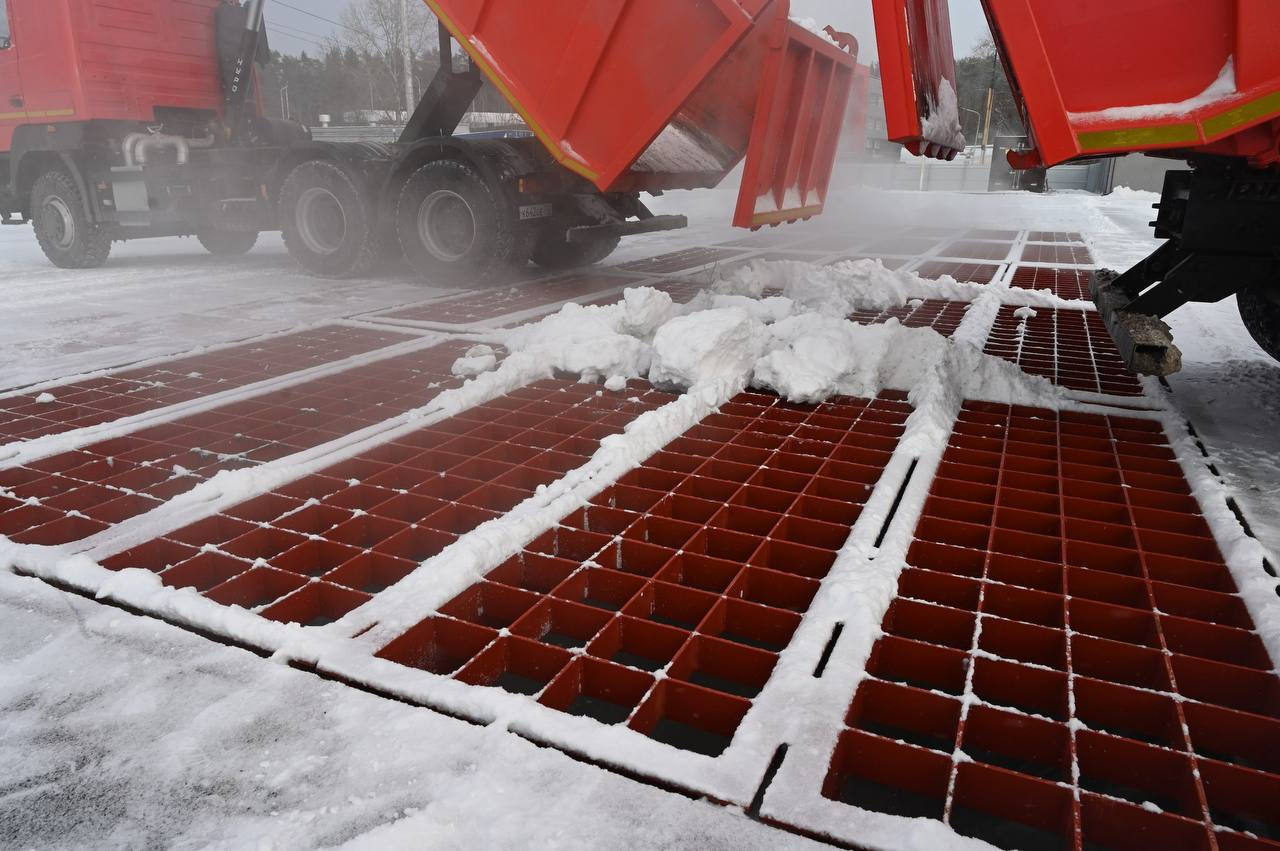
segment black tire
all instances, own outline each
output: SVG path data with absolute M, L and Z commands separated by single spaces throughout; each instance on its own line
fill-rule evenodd
M 515 210 L 497 187 L 491 187 L 474 166 L 457 160 L 439 160 L 424 165 L 411 175 L 402 188 L 397 205 L 396 228 L 405 258 L 420 275 L 433 284 L 474 286 L 500 278 L 512 268 L 527 266 L 535 233 L 531 227 L 518 221 Z
M 279 211 L 283 239 L 292 258 L 306 271 L 318 277 L 343 278 L 365 274 L 377 263 L 376 210 L 362 189 L 359 180 L 339 165 L 324 160 L 314 160 L 300 164 L 292 170 L 282 185 L 279 195 Z
M 1256 286 L 1239 291 L 1237 295 L 1237 305 L 1244 325 L 1257 344 L 1274 359 L 1280 360 L 1280 286 L 1262 287 Z
M 211 254 L 215 256 L 240 256 L 248 253 L 256 244 L 259 234 L 255 231 L 233 231 L 211 228 L 197 234 L 197 238 L 201 245 Z
M 111 236 L 102 225 L 91 222 L 85 211 L 83 197 L 72 176 L 62 169 L 55 169 L 42 174 L 33 185 L 30 206 L 34 230 L 41 249 L 49 260 L 58 267 L 70 269 L 87 269 L 101 267 L 108 259 L 111 249 Z
M 561 221 L 540 233 L 532 253 L 533 262 L 544 269 L 553 270 L 561 270 L 588 266 L 601 262 L 613 253 L 620 243 L 620 237 L 614 236 L 597 238 L 587 242 L 570 243 L 565 238 L 568 225 Z

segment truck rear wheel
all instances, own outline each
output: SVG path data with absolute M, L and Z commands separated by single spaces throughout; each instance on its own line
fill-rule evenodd
M 1267 287 L 1255 286 L 1240 291 L 1237 295 L 1237 305 L 1244 325 L 1258 345 L 1274 359 L 1280 360 L 1280 286 Z
M 533 230 L 519 222 L 510 206 L 471 164 L 455 160 L 438 160 L 424 165 L 411 175 L 401 191 L 397 209 L 397 230 L 406 260 L 430 283 L 472 286 L 496 277 L 504 268 L 526 266 L 532 249 Z
M 72 269 L 98 268 L 105 263 L 110 253 L 111 241 L 109 233 L 100 225 L 91 221 L 85 211 L 83 197 L 72 176 L 62 169 L 54 169 L 41 175 L 33 185 L 30 208 L 33 219 L 33 226 L 39 245 L 48 259 L 58 267 Z
M 321 159 L 300 164 L 292 170 L 282 185 L 279 195 L 279 205 L 283 239 L 291 256 L 304 270 L 319 277 L 343 278 L 365 274 L 377 260 L 377 241 L 375 233 L 376 211 L 360 187 L 358 180 L 338 165 Z
M 215 228 L 211 228 L 197 234 L 197 238 L 201 245 L 211 254 L 215 256 L 239 256 L 248 253 L 256 244 L 259 234 L 255 231 L 232 231 Z
M 543 231 L 536 242 L 532 255 L 533 262 L 544 269 L 553 270 L 560 270 L 592 265 L 601 262 L 613 253 L 620 243 L 620 236 L 598 237 L 586 242 L 567 242 L 566 237 L 567 228 L 562 222 Z

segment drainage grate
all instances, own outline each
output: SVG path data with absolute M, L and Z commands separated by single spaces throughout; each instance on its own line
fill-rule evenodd
M 1125 366 L 1099 315 L 1093 311 L 1035 308 L 1035 316 L 1024 318 L 1017 313 L 1025 308 L 1006 305 L 1001 308 L 994 323 L 985 351 L 1016 364 L 1026 372 L 1044 377 L 1064 387 L 1076 390 L 1118 396 L 1139 396 L 1144 393 L 1140 382 Z
M 148 367 L 119 371 L 112 374 L 0 400 L 0 443 L 34 438 L 92 426 L 151 411 L 386 347 L 410 338 L 401 334 L 342 326 L 330 326 L 229 347 L 222 350 L 178 358 Z
M 964 232 L 963 237 L 967 239 L 992 240 L 1011 242 L 1018 237 L 1019 231 L 1013 230 L 991 229 L 974 229 Z
M 1081 270 L 1026 266 L 1021 266 L 1014 270 L 1009 286 L 1030 290 L 1049 289 L 1056 295 L 1064 299 L 1091 300 L 1089 292 L 1089 281 L 1090 273 Z
M 883 254 L 904 256 L 913 258 L 931 252 L 938 244 L 938 239 L 930 237 L 900 236 L 893 236 L 878 240 L 861 249 L 862 253 L 873 256 Z
M 921 277 L 928 279 L 937 279 L 947 274 L 959 281 L 986 284 L 994 280 L 1000 269 L 998 265 L 975 263 L 966 263 L 950 261 L 929 261 L 922 264 L 913 271 Z
M 417 352 L 396 356 L 193 415 L 0 472 L 0 486 L 13 494 L 12 506 L 0 509 L 0 532 L 19 543 L 53 545 L 81 540 L 147 511 L 223 471 L 273 461 L 332 440 L 423 405 L 444 388 L 462 383 L 449 373 L 452 363 L 468 347 L 466 343 L 447 343 Z
M 874 400 L 838 399 L 813 407 L 787 405 L 772 395 L 741 394 L 533 542 L 525 550 L 378 652 L 378 656 L 467 682 L 535 696 L 542 705 L 609 724 L 624 724 L 671 746 L 715 756 L 725 749 L 793 634 L 896 445 L 910 408 L 897 393 Z
M 555 279 L 530 281 L 517 286 L 490 289 L 474 292 L 459 298 L 398 310 L 380 315 L 385 318 L 455 325 L 466 325 L 545 307 L 549 308 L 562 302 L 576 300 L 608 290 L 616 290 L 628 284 L 630 279 L 624 276 L 588 272 Z
M 1024 248 L 1021 259 L 1025 262 L 1037 262 L 1057 264 L 1092 265 L 1093 259 L 1087 247 L 1082 245 L 1029 243 Z
M 940 253 L 945 256 L 959 258 L 968 258 L 999 261 L 1004 261 L 1009 255 L 1013 247 L 1011 242 L 978 241 L 972 240 L 963 240 L 950 243 L 944 247 Z
M 946 337 L 953 335 L 963 320 L 969 303 L 938 300 L 926 300 L 914 307 L 910 304 L 895 307 L 882 311 L 868 310 L 856 311 L 848 316 L 851 321 L 861 324 L 881 324 L 892 318 L 897 320 L 905 326 L 914 328 L 929 327 Z
M 1031 231 L 1028 236 L 1028 240 L 1032 242 L 1067 243 L 1083 243 L 1083 238 L 1081 234 L 1077 232 L 1045 231 Z
M 626 271 L 650 274 L 664 274 L 681 272 L 742 256 L 746 250 L 741 248 L 707 247 L 698 247 L 622 264 L 616 268 Z
M 623 396 L 599 395 L 593 386 L 549 379 L 416 432 L 103 561 L 109 569 L 138 567 L 155 571 L 168 586 L 194 588 L 217 602 L 256 609 L 269 619 L 317 625 L 335 620 L 395 583 L 471 529 L 504 513 L 594 454 L 602 437 L 619 432 L 638 415 L 672 401 L 673 396 L 636 386 Z
M 966 403 L 943 459 L 864 681 L 853 698 L 822 794 L 875 811 L 945 820 L 959 832 L 1009 848 L 1276 848 L 1249 835 L 1280 840 L 1280 682 L 1158 424 L 1150 421 Z

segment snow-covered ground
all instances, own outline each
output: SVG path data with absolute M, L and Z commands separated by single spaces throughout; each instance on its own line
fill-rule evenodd
M 336 685 L 150 619 L 140 618 L 0 571 L 0 845 L 39 846 L 296 847 L 352 843 L 360 847 L 514 847 L 776 848 L 811 844 L 747 819 L 742 813 L 635 783 L 511 735 L 503 724 L 480 727 Z M 14 387 L 423 299 L 439 293 L 405 275 L 346 282 L 317 281 L 294 272 L 275 237 L 241 260 L 211 261 L 193 241 L 167 240 L 118 246 L 106 270 L 89 274 L 48 268 L 27 229 L 0 228 L 0 276 L 6 297 L 0 312 L 0 387 Z M 1170 379 L 1172 407 L 1193 422 L 1263 543 L 1280 550 L 1280 444 L 1273 425 L 1280 410 L 1280 369 L 1247 338 L 1231 301 L 1181 310 L 1171 321 L 1184 354 L 1184 372 Z M 1146 224 L 1154 196 L 1122 192 L 1113 196 L 849 192 L 838 192 L 826 216 L 799 228 L 814 237 L 853 240 L 861 232 L 892 227 L 1033 229 L 1083 232 L 1099 264 L 1124 268 L 1155 248 Z M 666 196 L 656 211 L 690 213 L 688 231 L 630 239 L 615 257 L 617 263 L 742 237 L 726 226 L 732 196 L 720 191 Z M 793 394 L 830 392 L 794 381 L 823 373 L 796 342 L 832 329 L 794 322 L 773 332 L 780 346 L 756 375 Z M 848 379 L 872 354 L 831 334 L 828 349 L 850 359 L 830 380 Z M 708 352 L 666 363 L 670 378 L 697 383 Z M 930 334 L 880 330 L 859 339 L 911 346 Z M 727 301 L 719 330 L 733 337 L 748 321 Z M 874 369 L 864 380 L 869 388 L 895 381 Z M 537 347 L 538 335 L 508 339 L 514 347 Z M 932 344 L 921 343 L 918 368 L 924 369 Z M 648 369 L 631 362 L 610 364 L 620 372 Z

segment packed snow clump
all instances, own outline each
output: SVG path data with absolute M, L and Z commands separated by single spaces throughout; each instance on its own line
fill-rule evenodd
M 722 376 L 748 373 L 760 355 L 765 341 L 765 325 L 742 307 L 725 307 L 701 311 L 673 319 L 659 329 L 654 340 L 655 357 L 649 372 L 649 380 L 656 386 L 686 389 Z
M 51 393 L 47 392 L 43 392 L 35 397 L 35 402 L 39 404 L 50 404 L 56 401 L 56 397 Z
M 495 368 L 497 364 L 497 354 L 491 346 L 481 344 L 472 347 L 461 357 L 455 360 L 451 371 L 453 375 L 465 378 L 471 378 L 489 371 Z
M 926 140 L 949 147 L 962 150 L 965 146 L 965 140 L 960 122 L 958 100 L 954 89 L 950 81 L 944 79 L 939 82 L 936 99 L 931 99 L 929 113 L 922 126 L 922 135 Z

